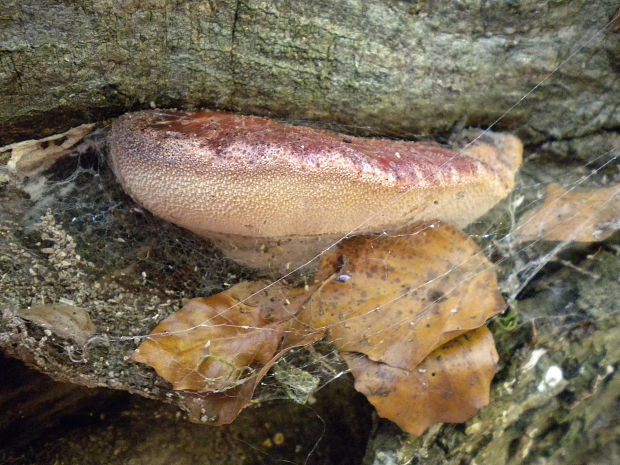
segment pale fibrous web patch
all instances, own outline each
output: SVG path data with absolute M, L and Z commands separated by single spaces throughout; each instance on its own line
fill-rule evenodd
M 35 238 L 38 224 L 53 205 L 55 221 L 75 239 L 80 254 L 100 276 L 133 290 L 152 291 L 154 306 L 165 300 L 165 306 L 135 322 L 136 331 L 128 335 L 114 332 L 114 324 L 103 317 L 97 326 L 99 331 L 75 358 L 88 358 L 102 342 L 126 344 L 128 348 L 147 338 L 150 331 L 159 321 L 179 308 L 181 299 L 212 295 L 244 280 L 259 277 L 259 273 L 244 268 L 223 257 L 207 242 L 153 217 L 133 203 L 120 189 L 105 162 L 106 148 L 105 142 L 106 130 L 102 129 L 88 135 L 91 144 L 79 146 L 82 152 L 56 164 L 45 184 L 26 184 L 35 202 L 26 219 L 26 231 Z M 491 212 L 468 227 L 467 231 L 480 246 L 480 253 L 491 259 L 499 274 L 501 290 L 510 308 L 522 296 L 546 266 L 573 266 L 584 273 L 588 272 L 570 263 L 574 255 L 593 253 L 601 246 L 580 246 L 576 252 L 572 241 L 546 242 L 541 239 L 525 242 L 515 240 L 522 225 L 518 222 L 524 213 L 539 204 L 549 183 L 560 183 L 568 192 L 620 184 L 619 158 L 620 147 L 588 155 L 588 163 L 575 160 L 571 169 L 550 167 L 547 178 L 539 175 L 541 163 L 526 148 L 525 161 L 513 192 Z M 256 401 L 287 398 L 302 403 L 312 402 L 313 396 L 331 382 L 348 374 L 346 365 L 330 345 L 323 341 L 287 353 L 266 376 L 256 393 Z M 582 39 L 559 64 L 482 132 L 491 131 L 540 88 L 554 79 L 554 75 L 570 62 L 578 61 L 592 43 L 602 40 L 611 22 Z M 311 274 L 303 273 L 322 257 L 318 254 L 313 260 L 272 281 L 265 289 L 286 281 L 302 286 L 311 282 Z M 497 318 L 499 327 L 512 329 L 532 323 L 543 316 L 521 314 L 508 308 L 507 313 Z M 323 253 L 331 251 L 382 211 L 369 212 L 367 220 L 325 249 Z M 240 381 L 253 375 L 250 369 L 239 374 Z M 617 195 L 609 198 L 606 202 L 620 202 L 620 186 Z M 563 319 L 580 316 L 567 314 L 558 319 L 561 324 Z M 393 325 L 407 325 L 411 321 L 397 321 Z M 455 271 L 465 264 L 454 263 Z M 553 179 L 554 169 L 559 177 Z

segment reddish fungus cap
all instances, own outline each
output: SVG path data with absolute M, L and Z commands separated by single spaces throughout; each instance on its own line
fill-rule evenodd
M 522 150 L 519 140 L 509 135 L 487 135 L 485 141 L 458 154 L 434 144 L 361 138 L 305 127 L 282 124 L 269 119 L 214 111 L 187 112 L 172 110 L 154 110 L 123 115 L 114 123 L 110 140 L 110 159 L 115 174 L 126 191 L 141 205 L 156 215 L 204 237 L 240 243 L 248 239 L 269 244 L 287 242 L 297 238 L 305 241 L 392 230 L 416 221 L 437 219 L 463 227 L 482 215 L 512 190 Z

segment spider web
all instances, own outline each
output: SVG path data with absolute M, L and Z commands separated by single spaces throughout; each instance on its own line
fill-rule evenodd
M 180 308 L 182 299 L 212 295 L 247 279 L 265 278 L 259 272 L 245 268 L 222 256 L 212 245 L 173 225 L 167 224 L 144 211 L 122 192 L 106 163 L 106 127 L 92 133 L 74 148 L 72 156 L 64 159 L 40 177 L 26 181 L 22 188 L 33 200 L 27 216 L 19 221 L 23 228 L 23 245 L 31 251 L 73 243 L 51 268 L 61 275 L 53 286 L 42 287 L 37 297 L 15 296 L 10 306 L 23 309 L 37 302 L 47 303 L 61 300 L 90 308 L 97 331 L 84 348 L 30 327 L 30 332 L 40 339 L 45 337 L 51 348 L 92 376 L 106 377 L 118 385 L 133 384 L 135 392 L 153 396 L 156 389 L 167 389 L 166 383 L 144 374 L 150 372 L 146 367 L 130 368 L 127 356 L 158 322 Z M 607 185 L 618 177 L 618 159 L 620 147 L 592 154 L 586 163 L 576 159 L 569 168 L 528 151 L 514 191 L 491 212 L 468 227 L 467 231 L 480 245 L 482 254 L 492 258 L 500 278 L 500 287 L 510 307 L 514 306 L 540 276 L 543 269 L 550 266 L 572 266 L 587 275 L 587 270 L 572 264 L 602 247 L 597 245 L 575 247 L 572 242 L 546 243 L 540 240 L 523 243 L 514 240 L 519 231 L 518 218 L 539 203 L 549 182 L 560 181 L 568 191 Z M 300 403 L 312 403 L 316 394 L 334 381 L 346 376 L 348 369 L 335 350 L 324 341 L 308 347 L 297 349 L 284 356 L 266 377 L 256 393 L 256 402 L 288 398 Z M 563 61 L 483 131 L 491 131 L 569 62 L 579 59 L 590 45 L 599 40 L 614 20 L 579 43 Z M 287 280 L 302 285 L 311 281 L 310 267 L 322 257 L 318 255 L 310 261 L 284 275 L 271 279 L 269 287 Z M 518 313 L 509 309 L 495 324 L 512 330 L 548 316 Z M 99 289 L 85 289 L 80 283 L 84 275 L 107 284 Z M 577 313 L 565 313 L 558 317 L 558 324 L 569 324 Z M 365 221 L 322 252 L 329 250 L 364 226 Z M 60 265 L 68 259 L 81 273 Z M 137 382 L 133 370 L 139 370 L 144 380 Z M 382 212 L 377 210 L 366 218 L 367 223 Z M 538 152 L 549 153 L 555 149 L 552 144 Z M 620 202 L 620 193 L 608 201 Z M 112 367 L 103 360 L 117 359 Z M 115 300 L 119 307 L 110 311 Z

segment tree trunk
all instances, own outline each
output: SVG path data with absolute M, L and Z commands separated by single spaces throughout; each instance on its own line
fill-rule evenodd
M 149 106 L 166 107 L 208 107 L 335 126 L 348 132 L 399 137 L 427 136 L 451 130 L 455 125 L 486 126 L 503 116 L 499 126 L 516 131 L 529 142 L 553 138 L 578 137 L 619 126 L 620 86 L 616 86 L 620 35 L 605 27 L 618 9 L 616 1 L 461 1 L 409 2 L 393 0 L 290 1 L 145 1 L 79 0 L 64 2 L 48 0 L 5 0 L 0 28 L 0 143 L 42 135 Z M 520 99 L 539 83 L 540 87 L 520 103 Z

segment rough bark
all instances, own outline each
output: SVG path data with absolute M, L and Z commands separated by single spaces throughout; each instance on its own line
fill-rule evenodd
M 129 110 L 152 106 L 205 107 L 337 125 L 351 132 L 402 137 L 423 136 L 447 131 L 459 124 L 470 126 L 491 124 L 539 83 L 539 88 L 501 120 L 501 126 L 516 130 L 529 142 L 552 138 L 578 137 L 620 125 L 618 74 L 620 35 L 605 27 L 619 8 L 614 0 L 592 2 L 585 0 L 458 1 L 411 2 L 392 0 L 357 1 L 247 0 L 206 1 L 10 0 L 4 2 L 0 28 L 0 143 L 60 131 L 85 122 L 98 121 Z

